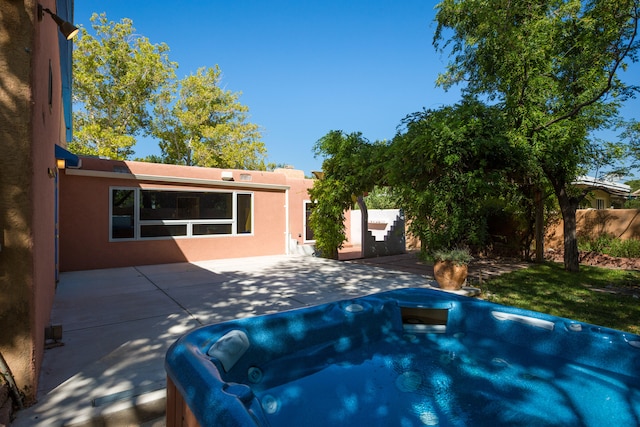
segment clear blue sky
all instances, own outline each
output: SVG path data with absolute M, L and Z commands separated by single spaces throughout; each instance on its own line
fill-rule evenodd
M 322 159 L 314 157 L 312 149 L 316 141 L 331 130 L 360 131 L 369 141 L 392 139 L 403 116 L 420 110 L 458 102 L 458 90 L 446 92 L 434 86 L 437 74 L 443 71 L 447 59 L 436 52 L 431 43 L 434 31 L 435 0 L 326 0 L 322 1 L 290 0 L 269 1 L 251 0 L 218 1 L 192 0 L 173 1 L 111 0 L 75 0 L 75 24 L 91 29 L 90 17 L 93 12 L 105 12 L 110 20 L 117 21 L 125 17 L 132 19 L 138 33 L 149 38 L 152 43 L 166 43 L 170 49 L 170 59 L 179 63 L 178 77 L 193 73 L 200 67 L 212 67 L 217 64 L 222 70 L 222 87 L 233 92 L 243 92 L 239 102 L 249 107 L 250 121 L 260 126 L 270 162 L 292 165 L 308 174 L 321 168 Z M 140 139 L 135 148 L 138 157 L 159 153 L 157 141 Z M 636 112 L 640 102 L 635 100 L 623 109 L 627 116 Z M 632 72 L 626 73 L 638 83 L 639 68 L 635 63 Z

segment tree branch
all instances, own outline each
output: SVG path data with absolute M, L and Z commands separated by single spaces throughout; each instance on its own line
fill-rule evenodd
M 638 27 L 638 14 L 636 8 L 633 18 L 633 32 L 628 43 L 621 54 L 616 59 L 608 77 L 606 86 L 599 91 L 590 99 L 578 104 L 570 111 L 549 121 L 544 124 L 534 128 L 533 133 L 537 132 L 559 122 L 575 116 L 584 108 L 595 103 L 607 93 L 611 89 L 615 75 L 622 62 L 627 56 L 632 49 L 637 35 Z

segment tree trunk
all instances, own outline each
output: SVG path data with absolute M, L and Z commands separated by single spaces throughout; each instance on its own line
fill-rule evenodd
M 576 213 L 578 206 L 578 199 L 570 197 L 567 193 L 564 187 L 558 191 L 558 199 L 563 219 L 564 247 L 564 267 L 567 272 L 579 272 L 579 257 L 577 241 L 576 226 Z
M 539 187 L 534 190 L 535 194 L 535 235 L 536 249 L 535 247 L 536 255 L 535 263 L 542 263 L 544 260 L 544 214 L 543 191 Z
M 366 204 L 362 195 L 357 197 L 357 203 L 361 211 L 361 257 L 366 258 L 372 256 L 372 250 L 369 245 L 368 236 L 368 212 Z

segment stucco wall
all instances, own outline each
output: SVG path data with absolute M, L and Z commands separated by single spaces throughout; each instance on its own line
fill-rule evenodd
M 55 164 L 54 147 L 60 133 L 60 73 L 57 28 L 52 19 L 37 20 L 37 1 L 4 0 L 0 9 L 0 142 L 3 148 L 0 165 L 0 282 L 0 351 L 10 367 L 18 386 L 24 392 L 27 405 L 34 400 L 40 366 L 44 349 L 44 327 L 48 323 L 55 286 L 54 245 L 54 206 Z M 49 104 L 49 67 L 52 71 L 52 103 Z M 42 5 L 55 10 L 54 0 L 41 0 Z
M 306 189 L 312 185 L 312 180 L 289 178 L 283 174 L 270 172 L 227 170 L 223 171 L 232 174 L 234 187 L 226 187 L 221 178 L 223 170 L 210 168 L 201 168 L 134 162 L 122 162 L 83 158 L 82 171 L 67 170 L 61 178 L 60 203 L 60 271 L 66 271 L 139 265 L 267 255 L 286 254 L 290 236 L 296 237 L 303 232 L 303 200 L 308 198 Z M 252 235 L 217 236 L 129 241 L 109 241 L 109 192 L 111 187 L 120 187 L 173 190 L 225 190 L 230 188 L 253 192 L 253 212 L 254 227 Z M 119 179 L 115 171 L 126 173 L 127 179 Z M 102 176 L 90 176 L 95 172 L 107 172 Z M 174 180 L 191 180 L 183 183 L 169 181 Z M 204 180 L 196 186 L 193 180 Z
M 289 231 L 291 239 L 296 240 L 297 244 L 301 245 L 305 244 L 304 238 L 305 232 L 305 202 L 310 202 L 310 197 L 307 190 L 313 186 L 313 179 L 308 179 L 297 177 L 287 177 L 286 183 L 290 186 L 288 203 L 289 205 Z
M 604 234 L 609 234 L 622 239 L 629 239 L 631 238 L 640 239 L 640 210 L 632 209 L 605 209 L 601 210 L 589 209 L 578 210 L 576 215 L 578 236 L 589 236 L 594 238 Z M 558 249 L 563 247 L 563 222 L 560 220 L 548 225 L 546 233 L 545 248 L 551 248 Z
M 369 230 L 376 241 L 384 241 L 385 237 L 400 214 L 400 209 L 368 209 L 368 216 Z M 351 223 L 352 225 L 350 231 L 351 243 L 356 245 L 361 244 L 362 237 L 361 226 L 361 210 L 352 210 L 350 213 Z

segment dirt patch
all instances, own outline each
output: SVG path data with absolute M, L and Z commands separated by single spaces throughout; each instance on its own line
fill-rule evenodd
M 640 258 L 619 258 L 600 253 L 580 251 L 579 254 L 579 260 L 580 264 L 600 267 L 605 268 L 609 268 L 629 270 L 640 270 Z M 556 262 L 563 262 L 563 253 L 560 251 L 548 251 L 545 256 L 545 259 Z

